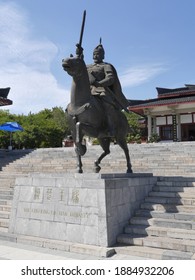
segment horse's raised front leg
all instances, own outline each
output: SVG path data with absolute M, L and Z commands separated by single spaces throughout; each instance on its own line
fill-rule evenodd
M 95 168 L 95 172 L 98 173 L 101 169 L 100 165 L 99 165 L 102 159 L 110 153 L 110 138 L 98 138 L 99 142 L 101 146 L 104 151 L 100 156 L 94 163 Z

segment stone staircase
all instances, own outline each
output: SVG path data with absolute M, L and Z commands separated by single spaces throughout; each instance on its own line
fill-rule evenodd
M 124 233 L 118 237 L 118 244 L 116 248 L 116 252 L 121 252 L 130 253 L 134 255 L 157 259 L 193 259 L 195 252 L 195 142 L 184 142 L 181 143 L 133 144 L 129 146 L 133 171 L 140 173 L 152 173 L 158 177 L 158 181 L 152 192 L 146 198 L 131 220 L 129 225 L 125 228 Z M 0 166 L 0 235 L 8 231 L 10 213 L 13 194 L 14 181 L 17 176 L 27 176 L 31 173 L 74 173 L 76 169 L 76 159 L 74 148 L 53 148 L 24 151 L 11 151 L 0 154 L 1 161 Z M 118 145 L 111 145 L 111 153 L 102 161 L 100 173 L 124 173 L 126 170 L 126 164 L 123 152 Z M 83 166 L 84 172 L 93 172 L 93 162 L 101 154 L 102 150 L 100 146 L 91 146 L 83 158 Z
M 117 252 L 158 259 L 195 259 L 195 178 L 173 177 L 159 177 L 156 186 L 154 186 L 153 191 L 149 193 L 140 207 L 136 212 L 134 217 L 130 221 L 129 225 L 126 226 L 123 234 L 119 235 L 117 240 L 118 244 Z M 135 245 L 133 246 L 123 246 L 125 245 Z
M 32 152 L 32 150 L 18 150 L 20 151 L 15 150 L 11 151 L 5 150 L 0 150 L 0 203 L 0 232 L 8 232 L 10 214 L 11 210 L 11 205 L 13 197 L 13 192 L 14 192 L 13 188 L 17 174 L 13 172 L 2 172 L 4 171 L 2 170 L 12 164 L 11 163 L 19 161 L 23 158 L 28 154 Z M 20 172 L 18 175 L 20 176 Z
M 11 209 L 11 204 L 13 197 L 13 189 L 9 188 L 1 187 L 0 190 L 0 231 L 3 232 L 7 232 L 8 230 L 9 225 L 9 221 Z
M 129 147 L 129 149 L 134 173 L 135 172 L 152 173 L 156 176 L 185 176 L 195 177 L 195 142 L 179 142 L 177 143 L 132 144 Z M 74 148 L 70 147 L 71 148 L 58 148 L 38 149 L 33 151 L 21 159 L 13 162 L 8 165 L 2 167 L 3 174 L 26 174 L 34 172 L 55 172 L 74 173 L 76 170 L 76 158 Z M 123 151 L 121 149 L 118 145 L 112 145 L 110 154 L 102 160 L 100 173 L 111 173 L 126 172 L 126 163 Z M 97 159 L 102 152 L 101 146 L 89 146 L 87 152 L 82 159 L 84 172 L 94 172 L 93 162 Z

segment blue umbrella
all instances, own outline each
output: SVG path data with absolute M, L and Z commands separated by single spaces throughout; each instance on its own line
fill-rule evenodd
M 16 122 L 7 122 L 1 125 L 0 126 L 0 130 L 2 130 L 10 132 L 10 145 L 11 147 L 12 133 L 12 132 L 21 131 L 23 131 L 24 130 L 21 125 L 20 125 Z

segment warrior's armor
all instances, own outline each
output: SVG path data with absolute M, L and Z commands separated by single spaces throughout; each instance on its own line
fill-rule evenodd
M 98 96 L 101 100 L 105 110 L 107 117 L 108 124 L 111 136 L 115 131 L 114 124 L 115 122 L 114 117 L 116 114 L 115 110 L 117 109 L 119 110 L 123 109 L 127 111 L 129 110 L 127 108 L 129 104 L 128 101 L 125 97 L 122 92 L 120 83 L 115 68 L 111 64 L 103 62 L 104 56 L 105 54 L 103 46 L 100 43 L 94 50 L 93 55 L 94 63 L 87 66 L 92 95 Z
M 115 104 L 118 104 L 116 106 L 127 111 L 127 107 L 129 106 L 129 102 L 128 101 L 122 92 L 120 82 L 118 78 L 117 73 L 113 65 L 103 62 L 104 56 L 105 54 L 103 46 L 100 43 L 94 50 L 93 55 L 94 61 L 95 63 L 88 65 L 87 66 L 91 88 L 91 91 L 93 95 L 107 96 L 110 100 L 111 98 Z M 99 56 L 96 61 L 95 54 L 96 56 L 96 54 Z

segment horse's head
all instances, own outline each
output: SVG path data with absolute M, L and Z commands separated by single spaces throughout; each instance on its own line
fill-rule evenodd
M 84 72 L 85 70 L 86 72 L 86 67 L 85 63 L 83 59 L 79 57 L 75 57 L 71 56 L 70 57 L 62 60 L 62 66 L 65 72 L 66 71 L 70 76 L 74 77 L 78 76 L 82 76 Z

